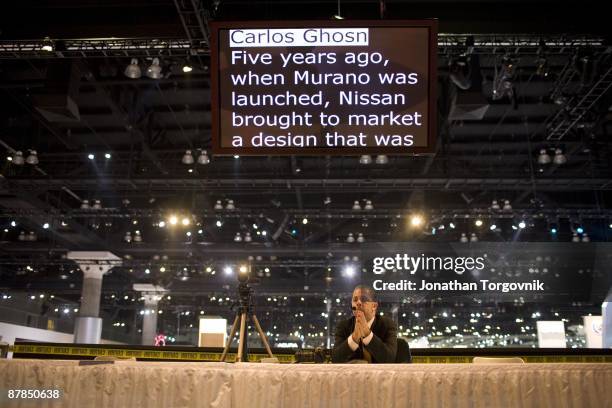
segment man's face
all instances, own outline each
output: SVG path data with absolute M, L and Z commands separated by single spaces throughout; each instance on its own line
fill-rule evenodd
M 364 313 L 366 320 L 367 321 L 371 320 L 374 316 L 376 312 L 377 307 L 377 303 L 373 301 L 368 295 L 367 297 L 367 292 L 362 292 L 361 287 L 354 290 L 352 297 L 352 307 L 357 309 L 352 311 L 355 316 L 356 312 L 360 310 Z

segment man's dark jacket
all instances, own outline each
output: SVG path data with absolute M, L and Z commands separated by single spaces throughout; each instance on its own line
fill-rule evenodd
M 377 315 L 372 325 L 371 330 L 374 334 L 368 346 L 362 345 L 354 351 L 349 347 L 348 338 L 353 332 L 355 324 L 355 317 L 341 321 L 336 327 L 335 336 L 335 344 L 332 353 L 332 362 L 337 363 L 345 363 L 351 360 L 364 358 L 361 347 L 365 347 L 372 357 L 372 363 L 395 363 L 397 348 L 397 329 L 394 321 L 386 317 Z

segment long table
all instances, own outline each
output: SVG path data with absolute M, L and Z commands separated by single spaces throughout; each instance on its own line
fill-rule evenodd
M 0 407 L 136 407 L 294 407 L 367 408 L 386 407 L 612 407 L 612 363 L 454 364 L 371 365 L 355 364 L 295 364 L 160 362 L 119 361 L 115 362 L 11 359 L 0 361 Z M 61 399 L 31 400 L 7 400 L 6 394 L 8 389 L 59 389 L 62 393 Z

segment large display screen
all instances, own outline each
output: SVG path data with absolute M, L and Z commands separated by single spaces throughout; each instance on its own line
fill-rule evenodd
M 212 130 L 213 150 L 214 154 L 293 155 L 315 154 L 341 155 L 386 153 L 391 154 L 408 154 L 433 152 L 436 117 L 435 111 L 436 91 L 437 20 L 417 21 L 319 21 L 297 22 L 212 22 L 211 58 L 212 62 Z

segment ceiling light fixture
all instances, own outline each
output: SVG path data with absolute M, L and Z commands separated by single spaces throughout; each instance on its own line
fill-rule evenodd
M 141 69 L 139 65 L 138 64 L 138 59 L 134 58 L 132 58 L 130 63 L 126 68 L 124 72 L 124 75 L 129 78 L 133 79 L 137 79 L 141 77 L 142 75 Z
M 146 76 L 152 79 L 160 79 L 162 75 L 161 74 L 162 68 L 161 70 L 159 58 L 153 58 L 151 65 L 147 68 L 146 72 Z

